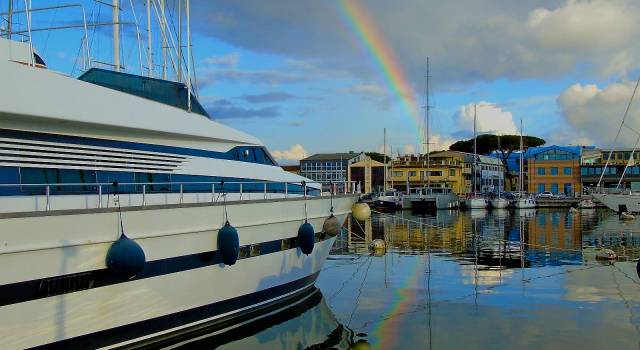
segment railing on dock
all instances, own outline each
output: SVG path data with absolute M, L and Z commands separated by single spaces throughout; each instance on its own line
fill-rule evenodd
M 281 198 L 330 196 L 361 193 L 359 183 L 355 181 L 329 182 L 310 181 L 304 182 L 241 181 L 217 181 L 213 182 L 183 182 L 73 183 L 19 184 L 0 184 L 0 212 L 45 211 L 64 209 L 86 209 L 105 208 L 115 205 L 108 202 L 117 197 L 122 206 L 139 206 L 199 203 L 241 200 L 260 200 Z

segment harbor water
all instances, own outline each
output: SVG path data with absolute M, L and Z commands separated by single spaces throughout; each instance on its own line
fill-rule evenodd
M 558 209 L 520 211 L 439 211 L 436 215 L 417 216 L 405 211 L 392 214 L 374 213 L 370 220 L 361 224 L 351 220 L 337 241 L 316 285 L 317 291 L 303 300 L 273 313 L 258 324 L 241 327 L 225 335 L 211 334 L 183 343 L 183 347 L 218 347 L 224 349 L 300 349 L 347 348 L 368 349 L 504 349 L 523 348 L 566 349 L 640 349 L 640 280 L 636 272 L 636 261 L 640 255 L 640 223 L 620 220 L 613 212 L 602 210 L 584 210 L 578 214 Z M 614 261 L 602 261 L 595 257 L 601 248 L 613 249 L 619 257 Z M 369 250 L 370 241 L 383 238 L 387 249 Z

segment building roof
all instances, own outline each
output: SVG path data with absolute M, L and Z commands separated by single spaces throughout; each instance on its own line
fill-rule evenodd
M 313 161 L 336 160 L 349 160 L 360 156 L 363 152 L 351 152 L 347 153 L 321 153 L 315 154 L 300 160 L 303 161 Z

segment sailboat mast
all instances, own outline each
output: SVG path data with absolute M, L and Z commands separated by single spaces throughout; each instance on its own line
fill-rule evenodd
M 473 131 L 474 139 L 473 148 L 474 152 L 473 161 L 473 170 L 472 168 L 473 175 L 472 182 L 473 190 L 474 198 L 477 192 L 476 189 L 476 179 L 477 157 L 477 131 L 476 127 L 477 111 L 477 104 L 474 104 L 474 114 Z
M 121 68 L 120 63 L 120 42 L 119 13 L 119 0 L 113 0 L 112 2 L 113 34 L 113 59 L 114 71 L 119 72 Z
M 519 169 L 520 167 L 519 176 L 519 183 L 521 197 L 524 188 L 523 183 L 523 133 L 523 129 L 522 118 L 520 118 L 520 150 Z
M 386 146 L 386 128 L 383 128 L 383 157 L 384 167 L 383 186 L 383 192 L 385 192 L 387 187 L 387 165 Z
M 430 111 L 429 88 L 430 71 L 429 62 L 429 57 L 427 57 L 427 67 L 425 89 L 425 103 L 426 101 L 425 110 L 425 130 L 426 152 L 427 165 L 426 168 L 427 191 L 430 191 L 430 156 L 430 132 L 429 128 L 430 116 L 429 109 Z

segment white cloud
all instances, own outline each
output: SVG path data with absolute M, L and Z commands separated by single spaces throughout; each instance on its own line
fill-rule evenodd
M 476 111 L 477 119 L 476 126 L 478 134 L 482 133 L 503 134 L 517 134 L 518 130 L 514 122 L 512 113 L 504 110 L 493 103 L 485 102 L 480 102 L 476 104 L 477 112 Z M 460 107 L 459 111 L 454 116 L 456 125 L 459 131 L 466 133 L 473 131 L 474 115 L 474 104 L 468 104 Z
M 623 83 L 613 83 L 601 89 L 596 84 L 575 84 L 563 91 L 557 100 L 564 117 L 569 125 L 573 127 L 573 138 L 577 140 L 589 140 L 600 146 L 606 147 L 612 143 L 614 139 L 634 88 L 634 82 L 625 82 Z M 627 120 L 627 124 L 636 130 L 640 130 L 640 106 L 636 100 L 630 111 Z M 637 135 L 630 130 L 624 127 L 619 146 L 634 146 Z
M 207 57 L 203 61 L 204 64 L 227 67 L 230 68 L 236 68 L 239 62 L 240 58 L 240 54 L 237 52 L 227 54 L 218 56 Z
M 441 135 L 432 135 L 430 138 L 430 151 L 435 151 L 448 150 L 450 145 L 454 143 L 456 141 L 450 137 L 446 137 Z
M 304 148 L 301 144 L 293 144 L 289 149 L 285 150 L 275 150 L 270 153 L 278 160 L 287 161 L 297 161 L 307 157 L 307 153 Z
M 415 145 L 407 144 L 403 146 L 402 151 L 403 154 L 415 154 L 416 152 L 416 150 Z
M 386 110 L 390 107 L 392 102 L 392 98 L 387 90 L 383 87 L 377 84 L 365 83 L 361 84 L 356 84 L 343 90 L 345 91 L 359 96 L 363 99 L 375 102 L 381 110 Z

